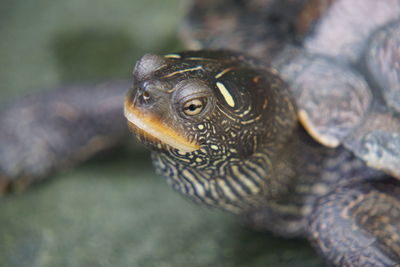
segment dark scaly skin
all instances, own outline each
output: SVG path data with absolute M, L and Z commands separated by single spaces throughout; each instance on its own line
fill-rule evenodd
M 146 73 L 136 72 L 135 81 L 139 92 L 136 97 L 128 97 L 128 104 L 144 113 L 162 118 L 164 122 L 186 138 L 199 144 L 202 150 L 182 153 L 139 132 L 139 139 L 154 149 L 153 158 L 157 171 L 177 190 L 196 201 L 227 210 L 240 215 L 251 225 L 286 236 L 306 236 L 330 263 L 341 266 L 397 266 L 400 261 L 399 181 L 380 172 L 370 169 L 350 152 L 335 142 L 336 133 L 343 134 L 341 130 L 326 138 L 328 144 L 335 148 L 326 148 L 316 143 L 301 129 L 292 125 L 290 112 L 284 115 L 270 110 L 261 111 L 256 99 L 248 100 L 255 118 L 261 114 L 261 119 L 243 127 L 240 115 L 228 110 L 221 114 L 206 107 L 203 117 L 186 122 L 172 112 L 165 116 L 156 106 L 173 102 L 172 109 L 180 110 L 169 94 L 159 93 L 168 88 L 173 88 L 174 94 L 178 94 L 182 80 L 196 88 L 197 79 L 203 80 L 212 92 L 209 100 L 216 110 L 224 110 L 224 102 L 229 103 L 229 97 L 219 98 L 218 73 L 224 73 L 222 82 L 236 101 L 236 88 L 251 92 L 258 99 L 270 96 L 268 103 L 275 98 L 274 88 L 262 83 L 267 80 L 269 84 L 280 84 L 282 95 L 286 94 L 282 84 L 278 82 L 277 71 L 250 64 L 253 70 L 247 68 L 248 58 L 234 55 L 233 59 L 228 56 L 226 60 L 229 65 L 210 64 L 210 52 L 202 51 L 197 53 L 179 53 L 151 63 L 144 59 L 139 63 Z M 310 51 L 314 41 L 299 33 L 310 32 L 320 35 L 317 19 L 330 10 L 329 5 L 346 3 L 339 1 L 327 1 L 321 12 L 305 11 L 309 6 L 302 1 L 283 1 L 283 5 L 299 4 L 299 11 L 294 16 L 303 17 L 305 12 L 312 12 L 312 17 L 299 32 L 293 32 L 295 19 L 290 19 L 277 33 L 262 27 L 265 31 L 243 27 L 245 23 L 261 24 L 265 17 L 258 12 L 248 12 L 254 3 L 273 11 L 274 1 L 229 2 L 228 11 L 222 8 L 227 1 L 208 2 L 196 1 L 189 20 L 193 30 L 188 31 L 195 40 L 194 45 L 209 48 L 226 48 L 243 50 L 268 62 L 274 53 L 284 48 L 280 44 L 299 41 L 293 38 L 293 34 L 304 38 Z M 343 61 L 326 57 L 316 58 L 328 64 L 320 69 L 330 71 L 331 66 L 337 66 L 338 72 L 330 74 L 331 78 L 325 79 L 328 86 L 324 86 L 321 79 L 321 90 L 329 90 L 331 86 L 346 93 L 348 81 L 354 81 L 355 93 L 347 97 L 348 102 L 357 106 L 340 106 L 340 98 L 330 98 L 335 109 L 352 111 L 336 121 L 344 120 L 343 131 L 356 127 L 367 113 L 368 117 L 357 130 L 366 131 L 366 127 L 380 122 L 375 117 L 378 113 L 371 99 L 385 106 L 377 95 L 370 96 L 369 90 L 378 91 L 374 84 L 366 80 L 344 61 L 358 62 L 363 44 L 358 41 L 369 34 L 360 31 L 360 35 L 343 39 L 354 41 L 353 50 L 345 51 L 339 44 L 332 53 L 339 53 L 336 57 L 343 57 Z M 287 121 L 285 130 L 282 124 L 269 122 L 265 137 L 252 141 L 255 129 L 263 129 L 269 115 L 275 119 Z M 140 98 L 143 92 L 155 93 L 157 101 L 144 105 L 131 100 Z M 234 77 L 243 77 L 242 68 L 246 74 L 253 73 L 254 84 L 248 84 Z M 235 128 L 235 135 L 241 137 L 233 142 L 222 138 Z M 367 29 L 379 29 L 380 17 L 375 21 L 373 17 Z M 384 109 L 382 114 L 385 119 L 397 120 L 395 114 Z M 397 130 L 395 125 L 382 123 L 384 131 Z M 287 61 L 278 58 L 276 66 L 291 67 Z M 194 126 L 198 123 L 210 126 L 199 132 Z M 323 126 L 329 133 L 333 119 Z M 154 82 L 160 86 L 148 89 L 146 84 Z M 238 147 L 247 153 L 232 154 Z M 272 37 L 271 42 L 261 42 L 265 36 Z M 319 99 L 306 97 L 304 104 Z M 213 144 L 221 153 L 213 155 Z M 256 183 L 259 190 L 252 191 L 251 185 Z M 167 73 L 177 73 L 171 81 Z M 242 60 L 241 67 L 237 67 L 237 57 Z M 201 158 L 202 165 L 195 164 L 197 158 Z M 195 70 L 185 71 L 195 66 L 201 67 Z M 246 33 L 256 42 L 248 41 Z M 299 56 L 296 47 L 292 55 Z M 266 92 L 258 91 L 261 85 Z M 193 66 L 193 56 L 198 61 Z M 283 134 L 276 139 L 276 132 Z M 260 79 L 260 67 L 264 72 Z M 318 76 L 309 76 L 310 81 Z M 315 114 L 319 109 L 311 109 Z M 360 101 L 354 104 L 349 100 Z M 246 135 L 241 133 L 250 129 Z M 219 125 L 215 129 L 211 125 Z M 346 143 L 351 148 L 355 147 Z
M 50 174 L 64 168 L 74 166 L 98 152 L 119 144 L 125 140 L 128 133 L 121 104 L 129 86 L 129 81 L 116 81 L 101 84 L 73 85 L 50 91 L 46 91 L 21 98 L 2 108 L 0 112 L 0 193 L 13 188 L 18 191 L 22 190 L 31 183 L 46 177 Z

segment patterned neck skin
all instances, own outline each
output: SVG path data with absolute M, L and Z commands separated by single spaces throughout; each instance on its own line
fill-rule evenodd
M 260 136 L 256 137 L 251 145 L 257 147 L 247 155 L 236 148 L 216 145 L 204 146 L 200 149 L 192 152 L 182 152 L 178 150 L 160 151 L 153 151 L 152 158 L 157 174 L 165 178 L 169 185 L 177 191 L 199 203 L 218 208 L 237 214 L 247 214 L 261 210 L 268 210 L 277 214 L 285 215 L 302 213 L 301 209 L 305 207 L 310 199 L 309 194 L 319 178 L 327 159 L 331 160 L 341 155 L 342 151 L 329 150 L 313 142 L 299 126 L 285 143 L 279 144 L 268 142 L 262 143 L 263 138 Z M 239 134 L 232 132 L 225 140 L 234 142 L 239 147 L 248 144 L 251 140 L 238 141 L 233 138 Z M 334 168 L 343 163 L 339 160 Z M 283 209 L 291 207 L 291 212 Z M 324 185 L 324 181 L 319 181 Z
M 297 126 L 287 141 L 279 145 L 272 142 L 259 143 L 256 150 L 246 156 L 231 148 L 221 147 L 213 152 L 206 146 L 193 152 L 180 152 L 175 150 L 165 151 L 154 151 L 152 155 L 153 163 L 158 174 L 163 177 L 175 190 L 200 204 L 225 210 L 235 214 L 240 214 L 246 223 L 261 230 L 269 230 L 286 237 L 304 236 L 308 225 L 308 219 L 313 211 L 316 202 L 336 188 L 364 181 L 379 178 L 382 174 L 377 171 L 367 168 L 364 163 L 350 152 L 341 147 L 334 149 L 329 149 L 315 142 L 301 127 Z M 246 145 L 248 141 L 237 142 L 238 146 Z M 212 152 L 214 157 L 210 159 Z M 264 139 L 260 137 L 259 142 Z
M 134 72 L 134 85 L 125 102 L 125 112 L 129 125 L 140 141 L 153 151 L 152 156 L 156 170 L 174 189 L 198 202 L 235 213 L 242 213 L 258 207 L 262 199 L 277 198 L 282 190 L 287 190 L 287 186 L 278 186 L 277 184 L 289 182 L 290 178 L 294 175 L 290 161 L 284 155 L 293 148 L 287 147 L 298 128 L 295 111 L 288 91 L 274 69 L 260 65 L 255 60 L 234 52 L 220 51 L 197 51 L 163 56 L 146 55 L 138 63 Z
M 279 194 L 279 192 L 271 190 L 271 184 L 277 177 L 273 177 L 274 171 L 273 167 L 274 163 L 269 153 L 273 151 L 256 152 L 245 158 L 236 157 L 231 154 L 237 152 L 234 151 L 219 155 L 218 159 L 212 161 L 204 160 L 204 156 L 213 151 L 207 151 L 203 148 L 193 153 L 178 153 L 172 156 L 168 153 L 152 152 L 153 163 L 158 174 L 164 177 L 173 188 L 184 195 L 189 197 L 196 202 L 223 209 L 237 214 L 260 208 L 260 203 L 264 203 L 269 197 L 273 198 L 273 194 Z M 221 151 L 228 151 L 220 147 Z

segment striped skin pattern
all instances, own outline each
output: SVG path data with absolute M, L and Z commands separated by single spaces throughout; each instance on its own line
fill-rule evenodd
M 341 146 L 334 149 L 322 146 L 312 139 L 299 125 L 295 114 L 296 108 L 286 87 L 273 68 L 264 66 L 254 59 L 232 52 L 218 50 L 214 51 L 193 51 L 163 56 L 146 55 L 137 63 L 134 75 L 134 86 L 128 94 L 125 108 L 155 118 L 148 124 L 165 125 L 180 138 L 184 138 L 200 148 L 192 151 L 182 151 L 131 125 L 139 140 L 150 148 L 155 169 L 177 191 L 198 203 L 222 209 L 239 215 L 252 227 L 268 230 L 286 237 L 300 236 L 308 237 L 313 245 L 333 264 L 347 266 L 393 266 L 400 258 L 399 213 L 400 201 L 398 197 L 400 182 L 376 170 L 370 169 L 363 162 Z M 186 103 L 202 103 L 199 112 L 184 114 Z

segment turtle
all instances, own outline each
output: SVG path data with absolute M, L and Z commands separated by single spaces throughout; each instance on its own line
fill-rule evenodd
M 137 62 L 133 72 L 133 85 L 124 82 L 83 86 L 40 93 L 15 101 L 0 112 L 0 187 L 4 190 L 10 187 L 21 188 L 57 170 L 80 162 L 98 152 L 130 138 L 125 126 L 126 122 L 138 140 L 150 149 L 155 170 L 177 191 L 197 203 L 235 214 L 251 227 L 272 232 L 283 237 L 306 237 L 329 264 L 340 266 L 400 266 L 400 0 L 395 0 L 193 0 L 180 33 L 188 50 L 164 55 L 146 54 Z

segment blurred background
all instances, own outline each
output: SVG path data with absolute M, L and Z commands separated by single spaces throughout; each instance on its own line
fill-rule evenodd
M 304 240 L 285 240 L 266 233 L 255 232 L 243 226 L 237 218 L 227 214 L 194 205 L 171 190 L 152 170 L 147 150 L 127 148 L 96 157 L 78 168 L 60 173 L 22 193 L 13 194 L 0 198 L 0 266 L 322 266 L 321 260 Z M 83 81 L 103 81 L 113 79 L 129 79 L 135 62 L 141 55 L 148 52 L 169 53 L 183 48 L 177 38 L 177 29 L 188 3 L 182 0 L 0 0 L 0 105 L 28 92 L 56 87 L 61 84 Z

